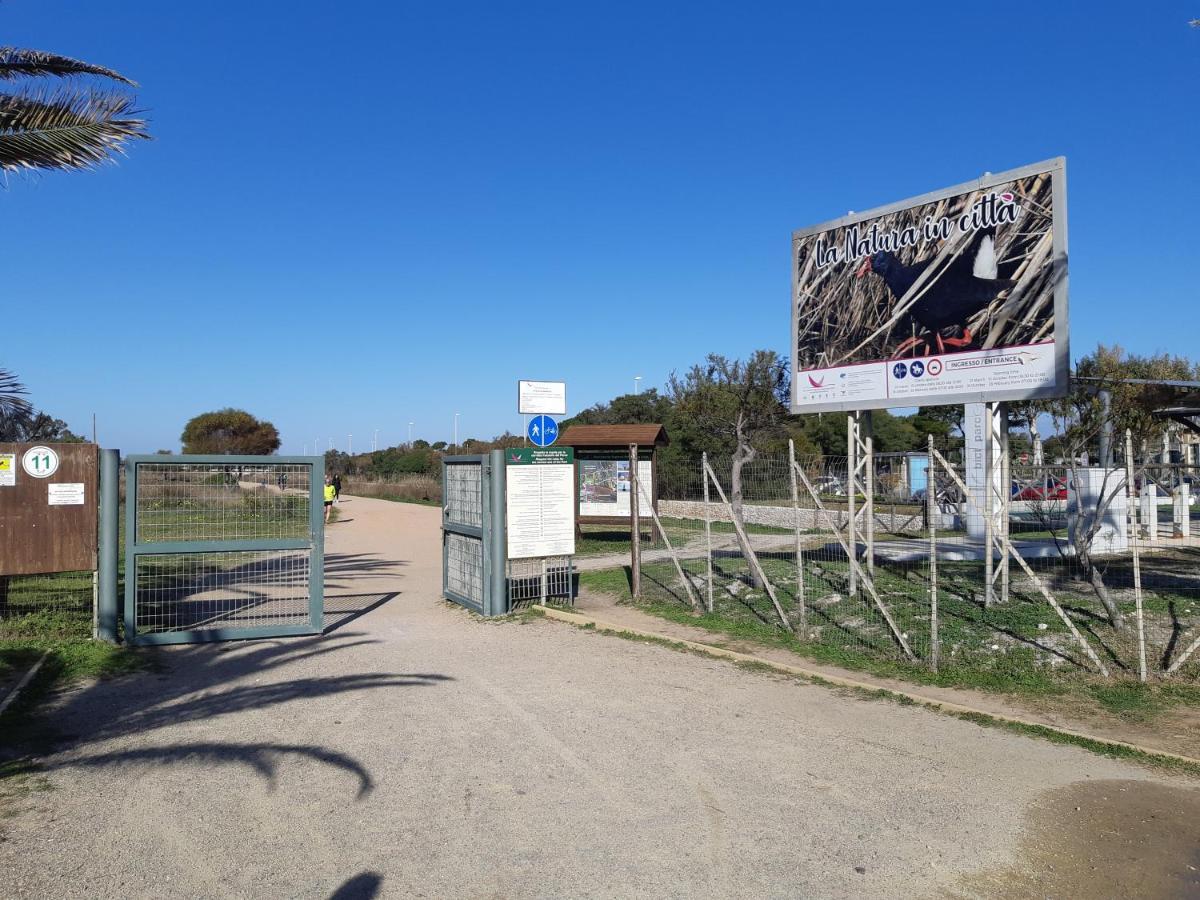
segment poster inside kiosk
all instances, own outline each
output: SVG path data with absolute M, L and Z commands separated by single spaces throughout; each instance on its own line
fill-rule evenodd
M 570 448 L 518 448 L 505 451 L 506 511 L 507 551 L 509 559 L 573 555 L 575 548 L 574 515 L 574 450 Z

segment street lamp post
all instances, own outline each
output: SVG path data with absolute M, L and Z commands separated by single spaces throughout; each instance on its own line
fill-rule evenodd
M 378 437 L 379 429 L 375 427 L 372 443 L 372 452 L 376 452 L 378 449 Z
M 412 431 L 414 424 L 411 420 L 408 424 L 408 444 L 411 450 L 411 448 L 413 441 Z
M 348 435 L 348 449 L 347 451 L 348 455 L 353 455 L 352 444 L 352 433 Z
M 640 393 L 640 382 L 643 376 L 639 375 L 634 377 L 634 385 L 635 389 L 634 393 L 636 394 Z
M 457 450 L 458 444 L 458 424 L 460 413 L 455 411 L 454 415 L 453 438 L 453 445 Z

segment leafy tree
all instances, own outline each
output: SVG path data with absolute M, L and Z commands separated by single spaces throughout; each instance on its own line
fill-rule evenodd
M 80 443 L 85 442 L 84 438 L 71 432 L 66 422 L 36 409 L 28 416 L 17 430 L 17 434 L 12 440 L 23 442 L 41 442 Z
M 186 425 L 181 436 L 184 454 L 229 454 L 268 455 L 278 450 L 281 442 L 276 427 L 269 422 L 259 420 L 247 412 L 232 408 L 227 408 L 217 411 L 201 414 L 191 419 Z
M 925 436 L 914 424 L 912 417 L 898 417 L 885 410 L 873 410 L 872 418 L 873 450 L 878 453 L 905 452 L 924 448 Z
M 148 138 L 145 120 L 138 117 L 134 98 L 123 89 L 137 84 L 114 70 L 51 53 L 11 47 L 0 47 L 0 82 L 17 82 L 17 90 L 0 92 L 0 171 L 88 169 L 113 158 L 130 140 Z M 34 88 L 28 83 L 37 78 L 66 79 L 56 90 Z M 120 87 L 98 87 L 101 83 Z
M 670 418 L 673 412 L 672 400 L 657 393 L 657 389 L 652 388 L 635 394 L 620 395 L 607 403 L 599 403 L 560 423 L 561 430 L 565 431 L 568 427 L 578 424 L 588 425 L 597 424 L 665 424 Z
M 432 449 L 436 451 L 444 451 L 447 447 L 447 442 L 443 441 L 434 442 L 431 446 L 427 441 L 420 440 L 413 443 L 413 447 L 419 449 Z

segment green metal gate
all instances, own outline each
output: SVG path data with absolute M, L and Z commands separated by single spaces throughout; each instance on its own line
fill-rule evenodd
M 323 627 L 323 502 L 324 460 L 319 457 L 157 455 L 126 458 L 125 640 L 138 644 L 180 643 L 320 633 Z
M 504 464 L 502 451 L 493 451 L 487 455 L 465 455 L 444 457 L 443 464 L 443 593 L 445 597 L 483 615 L 499 615 L 508 612 L 508 595 L 505 577 Z

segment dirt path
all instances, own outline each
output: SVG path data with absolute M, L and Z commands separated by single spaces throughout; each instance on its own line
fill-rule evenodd
M 160 669 L 84 687 L 62 696 L 49 721 L 63 740 L 15 803 L 15 816 L 1 823 L 0 860 L 5 896 L 28 897 L 345 897 L 689 897 L 1012 896 L 1028 875 L 1046 896 L 1117 896 L 1119 882 L 1104 877 L 1109 866 L 1155 871 L 1142 896 L 1187 896 L 1195 887 L 1187 851 L 1195 846 L 1197 786 L 1075 750 L 983 728 L 915 708 L 859 700 L 650 644 L 616 639 L 547 622 L 485 622 L 439 600 L 439 509 L 348 497 L 326 540 L 332 633 L 318 638 L 185 647 L 154 652 Z M 1129 838 L 1117 854 L 1082 837 L 1035 854 L 1027 841 L 1066 818 L 1093 815 L 1090 802 L 1062 800 L 1098 782 L 1116 783 L 1141 806 L 1096 801 L 1096 826 Z M 1097 867 L 1069 871 L 1054 853 Z
M 882 688 L 914 694 L 931 700 L 964 705 L 979 711 L 1080 732 L 1100 738 L 1131 743 L 1141 747 L 1200 759 L 1200 710 L 1183 706 L 1159 714 L 1152 724 L 1125 721 L 1093 704 L 1084 710 L 1056 697 L 1042 698 L 1037 697 L 1019 698 L 963 688 L 945 688 L 878 676 L 812 661 L 784 647 L 773 647 L 751 640 L 740 640 L 699 627 L 666 620 L 624 603 L 609 595 L 584 591 L 577 600 L 574 609 L 613 626 L 654 632 L 669 638 L 692 641 L 737 651 L 771 661 L 803 666 L 807 669 L 831 676 L 845 678 Z

